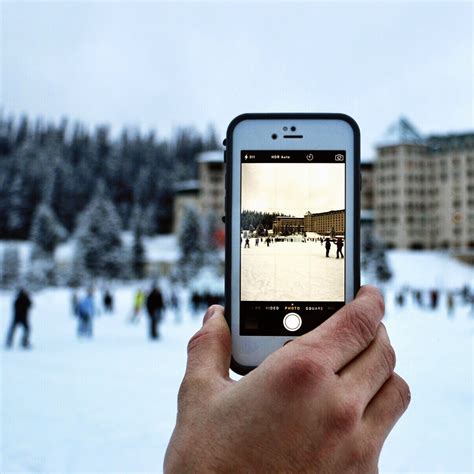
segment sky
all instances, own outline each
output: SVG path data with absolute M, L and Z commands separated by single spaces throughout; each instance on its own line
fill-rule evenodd
M 203 131 L 212 123 L 222 138 L 232 117 L 244 112 L 343 112 L 355 117 L 362 131 L 362 156 L 368 158 L 374 154 L 373 145 L 393 121 L 405 114 L 424 134 L 473 129 L 473 7 L 471 3 L 439 2 L 349 2 L 234 3 L 166 2 L 4 2 L 0 3 L 1 45 L 0 103 L 4 113 L 17 115 L 23 113 L 57 121 L 63 116 L 89 125 L 108 124 L 116 134 L 124 126 L 145 130 L 154 129 L 158 135 L 167 136 L 179 126 L 193 126 Z
M 279 212 L 297 217 L 303 217 L 308 210 L 312 213 L 343 209 L 344 205 L 345 168 L 344 164 L 326 163 L 253 163 L 242 165 L 242 197 L 241 202 L 242 210 L 252 210 L 264 212 Z

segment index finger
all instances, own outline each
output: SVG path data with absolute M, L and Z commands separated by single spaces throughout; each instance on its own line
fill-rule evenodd
M 363 286 L 359 291 L 353 301 L 347 304 L 317 328 L 302 336 L 295 341 L 296 345 L 309 346 L 319 351 L 329 361 L 334 372 L 338 372 L 347 364 L 368 347 L 374 338 L 384 313 L 384 302 L 380 292 L 375 287 Z

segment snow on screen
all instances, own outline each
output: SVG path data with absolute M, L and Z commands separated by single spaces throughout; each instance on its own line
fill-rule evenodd
M 244 163 L 242 167 L 241 234 L 241 301 L 344 301 L 345 188 L 344 163 Z

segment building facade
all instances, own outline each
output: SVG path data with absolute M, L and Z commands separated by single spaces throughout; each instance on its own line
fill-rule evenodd
M 444 248 L 461 250 L 474 249 L 474 133 L 422 136 L 405 118 L 392 126 L 377 147 L 377 156 L 374 163 L 373 186 L 374 218 L 375 232 L 391 248 L 429 249 Z
M 343 235 L 345 227 L 344 210 L 333 210 L 328 212 L 318 213 L 306 213 L 304 217 L 304 227 L 306 232 L 315 232 L 322 235 L 327 235 L 333 232 L 337 235 Z
M 199 201 L 200 211 L 203 216 L 215 216 L 219 222 L 219 226 L 223 226 L 222 218 L 225 214 L 225 170 L 223 158 L 223 151 L 217 150 L 215 151 L 209 151 L 200 153 L 197 158 L 199 173 L 199 182 L 200 188 Z
M 185 214 L 186 208 L 193 208 L 199 215 L 202 225 L 204 235 L 209 229 L 213 232 L 215 240 L 219 247 L 224 247 L 224 225 L 222 218 L 225 214 L 225 171 L 223 157 L 223 151 L 219 150 L 203 152 L 197 155 L 196 160 L 198 164 L 198 180 L 193 180 L 181 181 L 175 186 L 174 207 L 174 218 L 173 229 L 176 235 L 179 233 Z

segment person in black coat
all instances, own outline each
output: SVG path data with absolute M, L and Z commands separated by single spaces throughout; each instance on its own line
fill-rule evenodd
M 14 302 L 14 307 L 13 318 L 9 330 L 7 334 L 6 347 L 9 348 L 13 345 L 14 334 L 17 326 L 23 326 L 23 336 L 21 344 L 23 348 L 29 348 L 30 344 L 29 339 L 30 329 L 28 317 L 32 302 L 26 290 L 20 289 Z
M 344 245 L 342 238 L 339 237 L 336 242 L 336 246 L 337 250 L 336 257 L 338 259 L 340 255 L 342 259 L 344 256 L 342 250 L 342 249 Z
M 327 237 L 325 240 L 326 257 L 329 258 L 329 254 L 331 246 L 331 239 Z
M 155 284 L 147 297 L 146 304 L 150 322 L 149 331 L 150 338 L 154 340 L 159 338 L 158 326 L 162 316 L 162 312 L 164 305 L 162 294 Z

